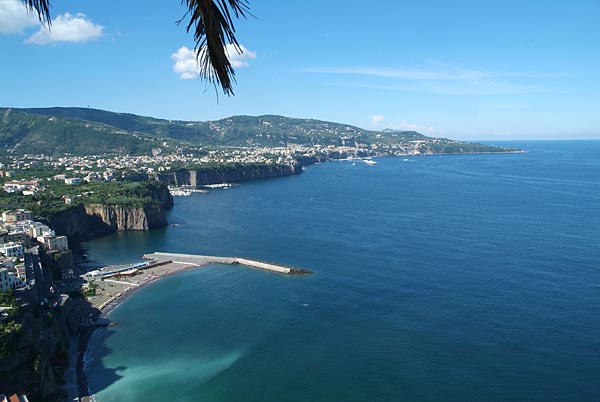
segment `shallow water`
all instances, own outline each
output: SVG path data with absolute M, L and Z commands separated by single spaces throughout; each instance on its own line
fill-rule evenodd
M 308 278 L 291 277 L 235 266 L 211 266 L 169 277 L 140 291 L 110 314 L 120 325 L 97 334 L 89 378 L 98 401 L 462 401 L 600 401 L 600 304 L 600 141 L 571 142 L 537 142 L 509 144 L 529 150 L 528 154 L 443 156 L 377 159 L 378 165 L 338 161 L 310 167 L 302 175 L 248 183 L 236 188 L 178 198 L 167 219 L 178 226 L 150 232 L 117 234 L 85 244 L 91 258 L 116 263 L 137 260 L 143 253 L 154 251 L 247 256 L 308 268 L 316 272 Z

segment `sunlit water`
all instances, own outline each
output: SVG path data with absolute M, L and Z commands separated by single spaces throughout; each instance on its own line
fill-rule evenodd
M 447 401 L 600 401 L 600 142 L 582 142 L 539 142 L 510 144 L 530 150 L 528 154 L 381 158 L 372 166 L 359 162 L 333 162 L 311 167 L 299 176 L 246 183 L 236 188 L 178 198 L 167 219 L 178 226 L 150 232 L 117 234 L 85 244 L 91 258 L 108 262 L 131 262 L 148 251 L 248 256 L 312 269 L 313 277 L 290 277 L 237 266 L 213 266 L 172 276 L 141 290 L 110 314 L 119 325 L 95 334 L 89 382 L 99 401 L 254 401 L 258 402 Z

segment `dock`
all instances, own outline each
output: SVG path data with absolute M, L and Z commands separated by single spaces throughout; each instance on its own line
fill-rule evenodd
M 150 254 L 145 254 L 143 258 L 151 261 L 155 264 L 162 264 L 167 263 L 187 265 L 191 267 L 199 267 L 211 264 L 240 265 L 264 270 L 277 273 L 289 275 L 305 275 L 313 273 L 306 269 L 294 267 L 243 257 L 227 257 L 200 255 L 183 254 L 160 252 L 155 252 Z

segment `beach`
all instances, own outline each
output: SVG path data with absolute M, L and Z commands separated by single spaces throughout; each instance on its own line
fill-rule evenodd
M 102 278 L 94 279 L 90 282 L 96 285 L 96 295 L 87 298 L 91 308 L 97 318 L 92 322 L 81 327 L 77 343 L 76 373 L 78 394 L 81 401 L 87 401 L 94 400 L 87 383 L 86 366 L 88 347 L 95 329 L 118 324 L 110 320 L 109 314 L 117 308 L 129 297 L 141 289 L 165 277 L 214 264 L 241 265 L 283 274 L 309 274 L 311 271 L 246 258 L 164 253 L 154 253 L 143 256 L 149 261 L 149 265 Z M 110 268 L 105 268 L 104 272 L 110 272 Z M 75 387 L 71 383 L 70 388 Z

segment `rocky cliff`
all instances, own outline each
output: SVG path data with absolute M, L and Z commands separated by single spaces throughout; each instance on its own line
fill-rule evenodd
M 73 326 L 60 309 L 48 310 L 41 311 L 35 306 L 22 307 L 19 320 L 22 324 L 22 328 L 16 333 L 4 336 L 12 336 L 13 339 L 8 340 L 4 352 L 5 356 L 0 360 L 0 389 L 6 393 L 27 393 L 31 401 L 59 400 L 61 393 L 59 387 L 68 359 L 67 351 L 69 342 L 70 330 Z
M 180 170 L 176 172 L 164 173 L 155 174 L 152 178 L 168 185 L 174 185 L 179 186 L 183 185 L 196 186 L 225 183 L 233 183 L 251 180 L 286 176 L 298 174 L 302 172 L 302 168 L 300 164 L 233 164 L 213 166 L 194 170 Z
M 134 208 L 118 206 L 110 206 L 94 204 L 84 206 L 85 213 L 94 224 L 93 226 L 100 228 L 101 227 L 106 231 L 143 230 L 147 230 L 166 226 L 167 222 L 164 210 L 161 204 L 153 204 L 138 208 Z
M 49 225 L 55 230 L 57 234 L 64 235 L 75 241 L 85 240 L 117 231 L 134 230 L 146 230 L 163 227 L 167 225 L 165 210 L 173 206 L 173 200 L 166 186 L 161 185 L 152 191 L 152 202 L 146 202 L 141 206 L 106 205 L 97 203 L 77 205 L 70 209 L 48 218 Z

